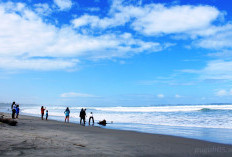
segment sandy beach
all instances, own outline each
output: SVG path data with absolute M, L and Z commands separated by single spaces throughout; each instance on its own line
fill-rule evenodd
M 232 156 L 232 145 L 220 144 L 197 140 L 171 136 L 142 133 L 130 131 L 126 131 L 106 129 L 98 127 L 88 126 L 89 125 L 84 126 L 72 123 L 67 123 L 51 120 L 42 120 L 38 117 L 24 116 L 20 115 L 17 126 L 11 126 L 0 122 L 0 156 L 78 156 L 152 156 L 181 156 L 185 157 L 192 156 Z M 5 115 L 5 118 L 10 116 L 9 114 L 1 113 Z

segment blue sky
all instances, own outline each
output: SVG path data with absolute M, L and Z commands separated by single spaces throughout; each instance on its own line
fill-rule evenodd
M 39 104 L 84 105 L 121 106 L 128 105 L 135 106 L 140 105 L 144 106 L 158 104 L 228 103 L 232 101 L 232 88 L 231 84 L 232 76 L 232 12 L 230 7 L 232 2 L 228 0 L 179 0 L 175 1 L 167 0 L 75 0 L 0 0 L 0 102 L 11 102 Z

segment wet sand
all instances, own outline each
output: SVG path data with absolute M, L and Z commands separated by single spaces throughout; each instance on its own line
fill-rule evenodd
M 61 157 L 68 156 L 162 156 L 186 157 L 197 156 L 209 156 L 232 157 L 232 145 L 219 144 L 198 140 L 184 138 L 172 136 L 153 134 L 133 132 L 134 131 L 126 131 L 106 129 L 98 127 L 88 126 L 89 125 L 84 126 L 72 123 L 67 123 L 51 120 L 42 120 L 38 117 L 24 116 L 20 115 L 17 126 L 11 126 L 0 122 L 0 156 L 63 156 Z M 5 113 L 0 113 L 5 115 L 5 117 L 10 117 L 10 115 Z

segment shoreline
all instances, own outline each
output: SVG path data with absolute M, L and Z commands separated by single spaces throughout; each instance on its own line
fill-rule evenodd
M 54 120 L 42 120 L 38 117 L 20 115 L 19 117 L 17 126 L 10 126 L 6 124 L 0 123 L 1 136 L 0 141 L 0 156 L 29 156 L 33 155 L 37 156 L 41 155 L 46 156 L 72 156 L 76 155 L 91 156 L 184 156 L 182 157 L 191 156 L 232 156 L 232 145 L 210 142 L 188 138 L 166 135 L 155 134 L 132 131 L 120 130 L 88 126 L 84 126 L 74 123 L 66 123 Z M 11 114 L 4 113 L 8 118 Z
M 232 136 L 228 136 L 232 134 L 232 129 L 222 128 L 208 128 L 200 127 L 180 126 L 160 125 L 153 125 L 149 128 L 150 127 L 146 126 L 146 130 L 139 126 L 133 127 L 135 126 L 130 124 L 124 123 L 109 123 L 108 125 L 104 126 L 99 125 L 95 123 L 94 127 L 100 127 L 104 129 L 109 129 L 127 131 L 132 131 L 140 133 L 147 133 L 152 134 L 167 135 L 171 136 L 180 137 L 199 140 L 216 143 L 232 145 Z M 56 120 L 54 121 L 64 122 L 64 118 L 62 120 L 60 116 L 50 116 L 49 120 Z M 79 119 L 71 117 L 70 119 L 71 123 L 77 124 L 80 125 L 79 123 Z M 40 116 L 31 114 L 23 114 L 21 115 L 36 117 L 40 118 Z M 87 122 L 86 127 L 88 127 L 88 123 Z

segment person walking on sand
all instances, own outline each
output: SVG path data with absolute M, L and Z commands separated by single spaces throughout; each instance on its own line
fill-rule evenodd
M 48 118 L 48 110 L 46 110 L 46 121 Z
M 91 118 L 92 120 L 93 125 L 94 123 L 94 121 L 93 114 L 94 113 L 90 112 L 89 121 L 89 126 L 90 124 Z
M 67 119 L 68 124 L 69 122 L 69 117 L 70 111 L 68 107 L 67 107 L 64 113 L 65 113 L 65 123 Z
M 15 119 L 16 107 L 16 105 L 14 101 L 11 106 L 12 112 L 12 119 Z
M 80 124 L 82 123 L 82 119 L 85 126 L 85 119 L 86 113 L 84 109 L 82 108 L 80 112 L 80 116 L 79 114 L 80 120 Z
M 20 111 L 19 106 L 20 105 L 16 105 L 16 118 L 18 118 L 19 114 L 19 109 Z
M 43 121 L 44 111 L 45 109 L 42 105 L 41 110 L 41 118 Z

